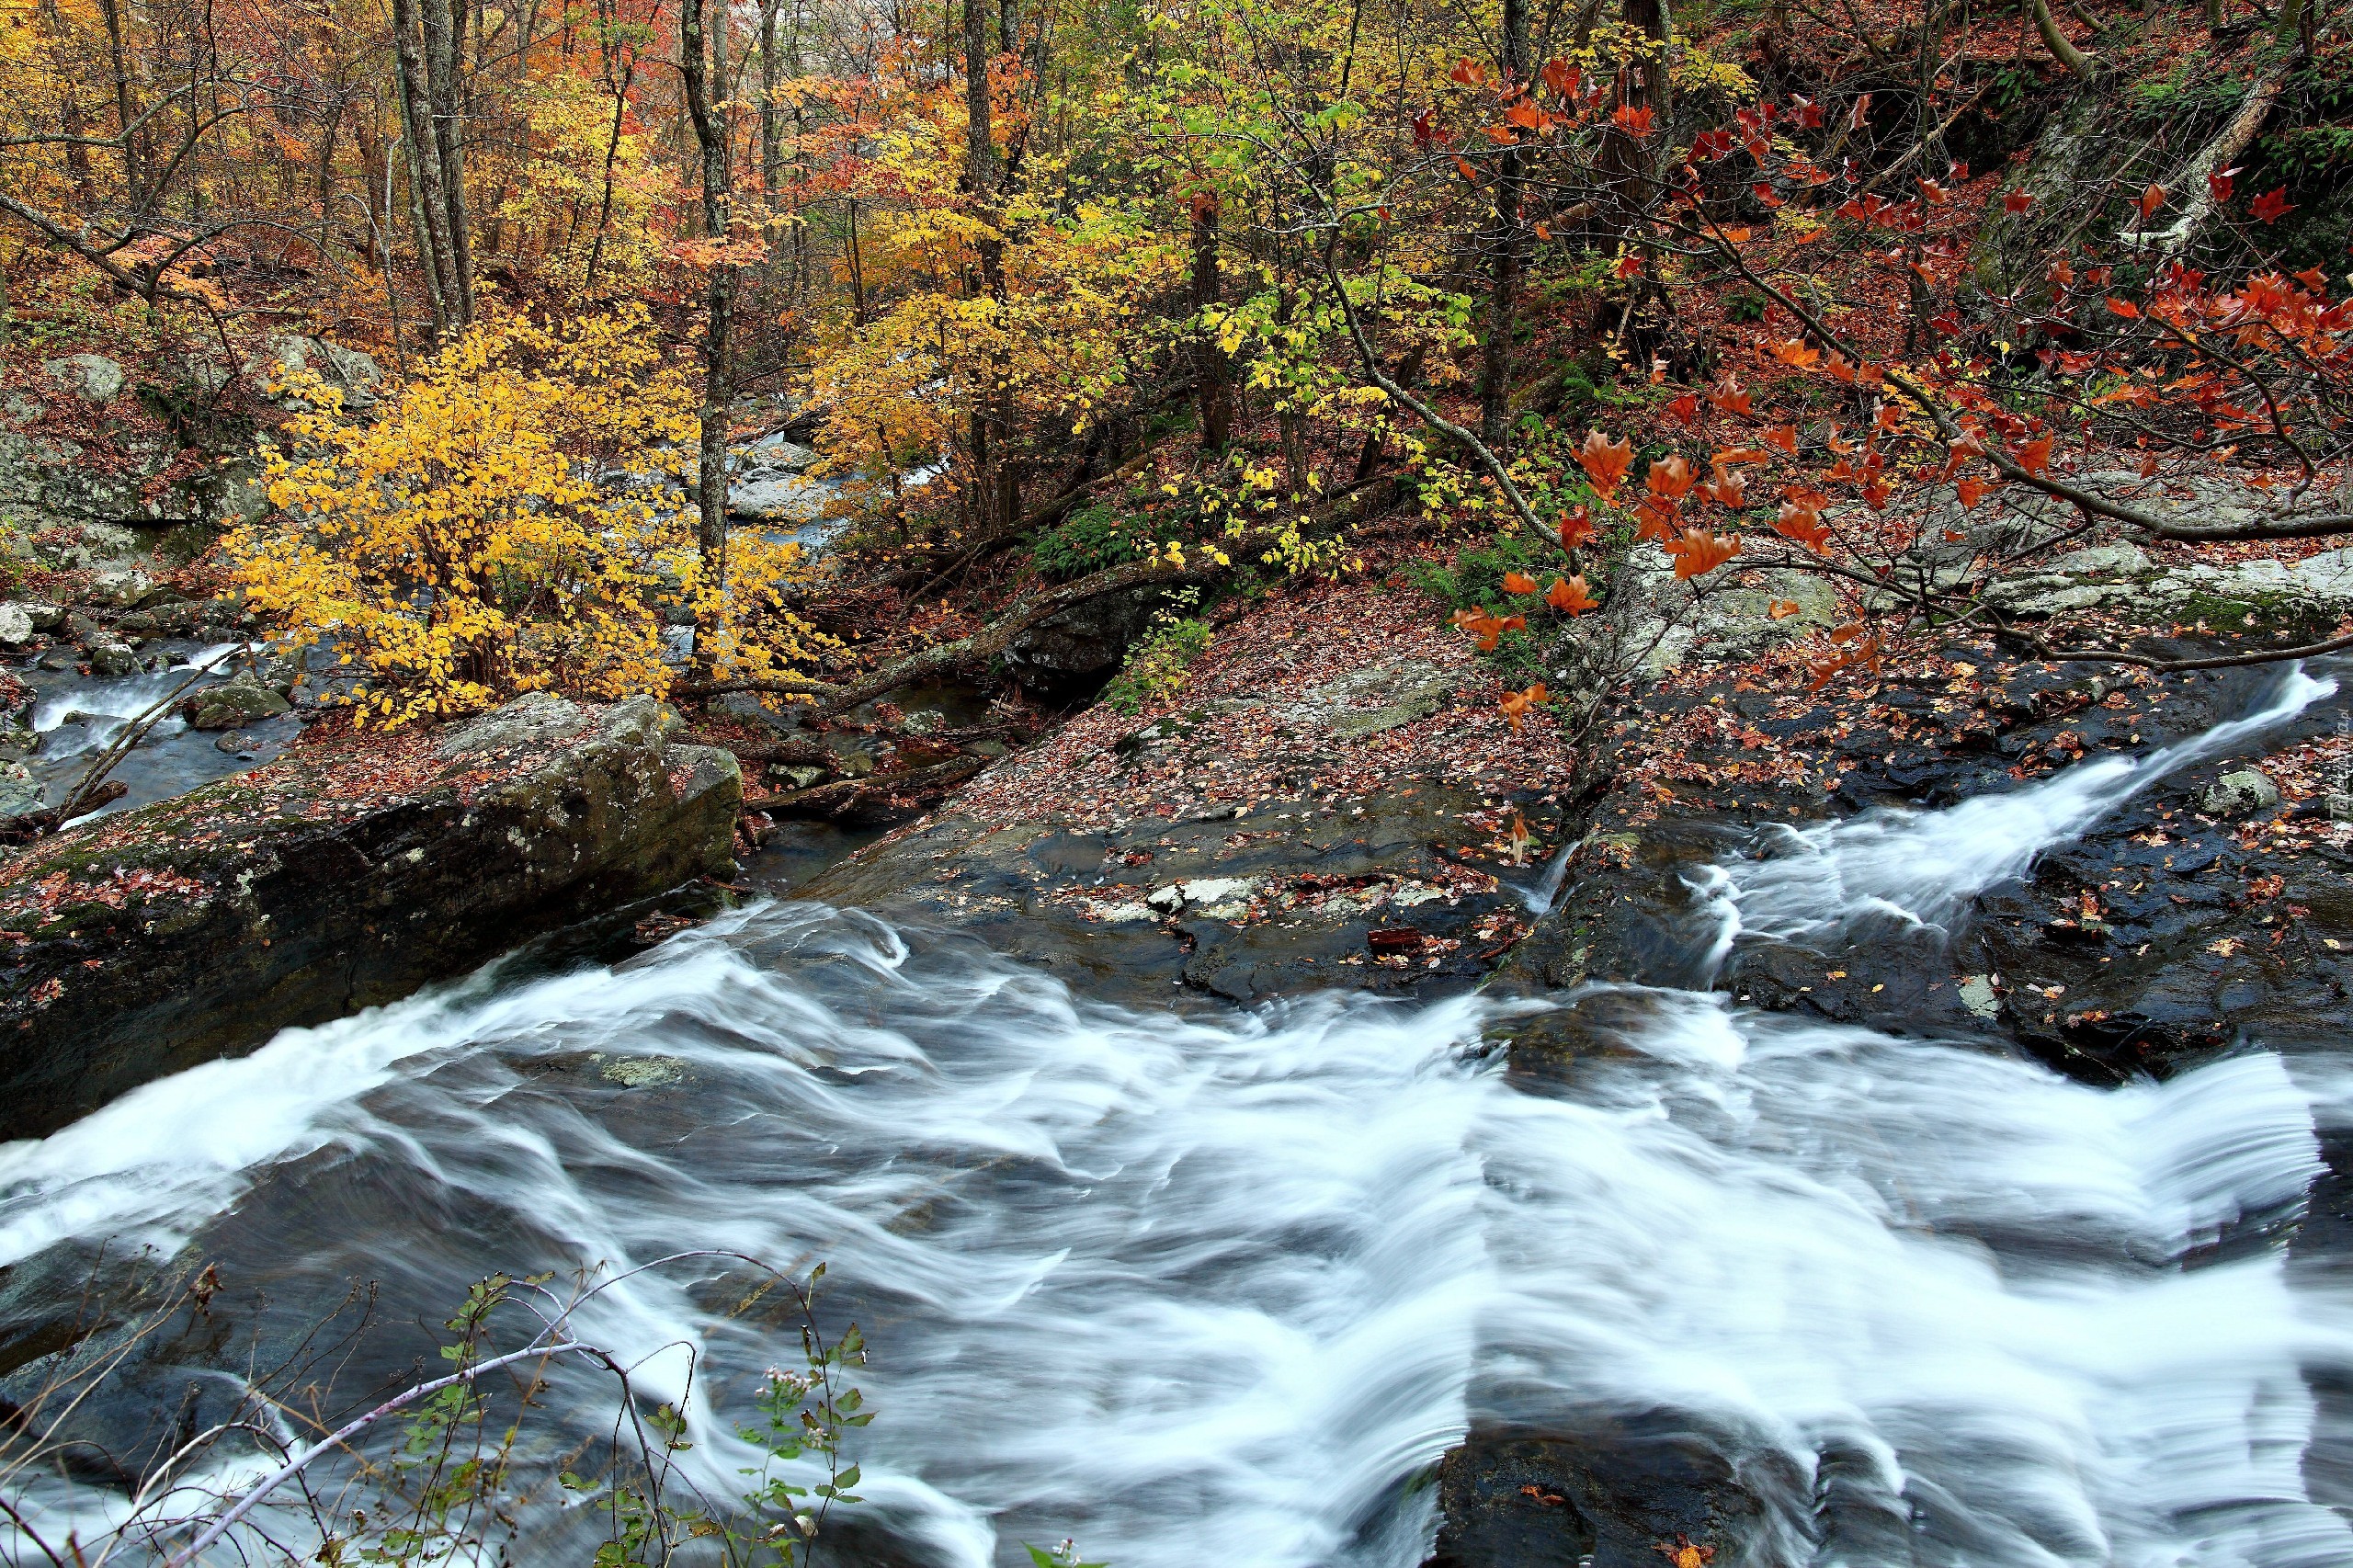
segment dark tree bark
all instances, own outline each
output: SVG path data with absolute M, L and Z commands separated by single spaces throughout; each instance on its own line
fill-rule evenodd
M 420 39 L 416 0 L 393 0 L 395 84 L 410 179 L 413 217 L 436 329 L 443 333 L 463 324 L 448 224 L 449 207 L 443 187 L 444 167 L 427 85 L 429 78 Z
M 983 288 L 1000 311 L 1007 299 L 1001 237 L 995 232 L 997 220 L 987 21 L 983 0 L 965 0 L 962 16 L 967 108 L 967 176 L 973 206 L 985 233 L 977 246 Z M 970 415 L 970 437 L 974 463 L 973 521 L 982 528 L 1018 518 L 1018 485 L 995 447 L 995 436 L 1003 432 L 1002 385 L 981 395 Z M 996 432 L 991 430 L 992 414 L 998 415 Z
M 730 335 L 736 279 L 734 266 L 716 261 L 710 267 L 706 286 L 705 370 L 697 477 L 698 543 L 714 587 L 725 584 L 727 535 L 725 473 L 727 411 L 731 398 Z M 699 148 L 702 215 L 707 238 L 723 244 L 730 232 L 731 140 L 725 121 L 713 107 L 710 83 L 726 81 L 725 10 L 722 9 L 707 30 L 705 0 L 682 0 L 680 14 L 681 63 L 688 110 Z M 710 628 L 699 641 L 699 659 L 709 653 Z
M 463 9 L 453 10 L 451 0 L 419 0 L 424 30 L 426 79 L 425 108 L 434 131 L 431 145 L 438 154 L 449 273 L 449 307 L 453 324 L 461 326 L 471 322 L 474 312 L 473 283 L 464 184 L 463 109 L 461 79 Z
M 1227 358 L 1213 331 L 1199 328 L 1194 355 L 1201 450 L 1211 454 L 1223 452 L 1230 439 L 1233 407 Z M 1219 249 L 1219 201 L 1214 192 L 1201 191 L 1192 200 L 1190 302 L 1196 317 L 1220 304 L 1222 289 Z
M 1491 447 L 1501 447 L 1508 434 L 1512 336 L 1515 331 L 1524 243 L 1522 215 L 1526 177 L 1522 153 L 1510 147 L 1500 157 L 1495 190 L 1495 221 L 1492 245 L 1490 293 L 1483 347 L 1480 392 L 1482 438 Z M 1501 66 L 1506 81 L 1525 89 L 1529 83 L 1529 0 L 1503 0 Z

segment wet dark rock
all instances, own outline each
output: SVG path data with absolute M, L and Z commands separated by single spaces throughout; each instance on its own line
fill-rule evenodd
M 1795 1534 L 1784 1519 L 1807 1508 L 1810 1489 L 1788 1457 L 1768 1445 L 1719 1434 L 1674 1412 L 1654 1412 L 1540 1432 L 1506 1427 L 1478 1430 L 1445 1457 L 1438 1472 L 1440 1525 L 1429 1568 L 1528 1568 L 1528 1564 L 1589 1564 L 1591 1568 L 1662 1568 L 1662 1551 L 1683 1542 L 1707 1550 L 1717 1568 L 1778 1560 L 1768 1543 Z
M 1056 697 L 1088 694 L 1119 670 L 1129 647 L 1147 630 L 1165 594 L 1157 586 L 1101 595 L 1064 608 L 1017 634 L 1003 656 L 1015 680 L 1028 689 Z
M 1461 990 L 1477 983 L 1525 926 L 1517 894 L 1445 851 L 1467 836 L 1461 816 L 1483 804 L 1476 794 L 1436 787 L 1335 805 L 1291 800 L 1185 821 L 1153 818 L 1085 834 L 1045 821 L 1005 826 L 947 812 L 819 876 L 801 892 L 826 902 L 870 907 L 894 919 L 955 926 L 1059 975 L 1085 994 L 1162 1005 L 1179 991 L 1247 1003 L 1338 985 L 1421 995 Z M 1410 926 L 1424 937 L 1413 952 L 1375 953 L 1372 932 Z
M 211 600 L 170 600 L 153 602 L 121 616 L 115 623 L 116 632 L 126 635 L 186 637 L 227 627 L 236 619 L 236 609 L 225 602 Z
M 282 1027 L 321 1023 L 466 970 L 534 935 L 604 915 L 703 875 L 729 872 L 741 779 L 732 756 L 712 748 L 671 744 L 676 716 L 646 699 L 597 709 L 540 695 L 522 699 L 390 761 L 371 751 L 297 753 L 267 767 L 45 839 L 0 872 L 0 920 L 15 934 L 0 983 L 0 1141 L 48 1132 L 135 1085 L 207 1060 L 252 1051 Z

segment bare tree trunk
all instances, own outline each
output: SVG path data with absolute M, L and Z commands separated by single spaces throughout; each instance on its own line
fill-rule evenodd
M 448 230 L 448 204 L 442 186 L 443 165 L 427 91 L 427 74 L 419 39 L 415 0 L 393 0 L 394 62 L 397 96 L 409 168 L 413 218 L 437 332 L 447 332 L 462 324 Z
M 1510 147 L 1500 157 L 1495 188 L 1491 287 L 1479 387 L 1482 439 L 1492 447 L 1502 447 L 1507 434 L 1512 337 L 1516 329 L 1517 298 L 1522 262 L 1524 177 L 1521 153 Z M 1529 85 L 1528 0 L 1503 0 L 1501 67 L 1506 83 L 1526 90 Z
M 100 0 L 100 7 L 108 36 L 122 163 L 129 202 L 135 211 L 145 206 L 145 179 L 141 154 L 142 135 L 133 132 L 133 123 L 137 117 L 132 101 L 118 0 Z
M 420 0 L 425 39 L 426 92 L 425 107 L 435 132 L 430 144 L 438 160 L 438 176 L 449 263 L 448 302 L 454 325 L 463 326 L 472 321 L 475 309 L 464 184 L 463 108 L 460 75 L 464 0 L 457 0 L 458 11 L 452 16 L 452 0 Z
M 2040 36 L 2050 51 L 2067 70 L 2080 80 L 2090 83 L 2095 77 L 2097 70 L 2095 62 L 2077 49 L 2059 26 L 2046 0 L 2028 0 L 2030 14 Z
M 1222 454 L 1230 439 L 1233 414 L 1228 359 L 1213 330 L 1197 325 L 1195 364 L 1200 449 L 1207 453 Z M 1197 319 L 1220 303 L 1222 290 L 1219 251 L 1219 201 L 1214 192 L 1202 191 L 1192 201 L 1192 256 L 1189 300 Z
M 726 424 L 731 393 L 729 338 L 735 285 L 735 267 L 722 261 L 710 267 L 706 288 L 705 371 L 697 475 L 698 543 L 714 587 L 723 587 L 726 580 L 727 518 L 725 488 Z M 706 0 L 682 0 L 680 14 L 681 61 L 688 110 L 701 153 L 701 210 L 706 235 L 718 244 L 728 238 L 732 140 L 725 120 L 714 109 L 709 85 L 715 76 L 723 87 L 726 78 L 725 9 L 719 10 L 706 42 Z M 708 630 L 699 641 L 698 661 L 707 658 L 711 642 Z
M 624 65 L 615 88 L 615 108 L 604 160 L 597 225 L 584 274 L 584 290 L 592 293 L 604 244 L 608 235 L 614 196 L 614 177 L 619 142 L 622 136 L 630 86 L 633 81 L 636 60 L 633 54 Z
M 1643 85 L 1639 102 L 1652 107 L 1658 132 L 1667 134 L 1673 111 L 1673 99 L 1670 68 L 1665 52 L 1672 39 L 1672 19 L 1668 0 L 1623 0 L 1621 14 L 1623 20 L 1641 28 L 1654 47 L 1654 58 L 1644 64 L 1640 74 Z
M 780 76 L 776 52 L 776 24 L 779 0 L 759 0 L 759 74 L 761 93 L 759 126 L 762 197 L 772 205 L 778 186 L 781 183 L 782 165 L 779 117 L 777 105 L 777 90 Z
M 974 209 L 984 232 L 977 245 L 983 287 L 1001 312 L 1006 298 L 1002 240 L 995 231 L 995 171 L 987 22 L 982 0 L 963 0 L 962 23 L 967 111 L 967 176 Z M 1002 385 L 987 389 L 977 397 L 969 421 L 975 472 L 975 523 L 985 528 L 1006 516 L 1018 517 L 1018 492 L 1010 475 L 997 472 L 1004 465 L 993 462 L 990 413 L 1000 411 Z M 996 379 L 1002 382 L 1003 366 L 998 363 Z

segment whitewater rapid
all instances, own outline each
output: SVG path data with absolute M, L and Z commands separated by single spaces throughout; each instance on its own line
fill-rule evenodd
M 435 1319 L 482 1273 L 629 1266 L 693 1245 L 830 1268 L 835 1318 L 857 1317 L 872 1345 L 860 1514 L 919 1562 L 980 1568 L 1068 1535 L 1114 1568 L 1412 1568 L 1436 1528 L 1428 1471 L 1472 1427 L 1585 1434 L 1635 1422 L 1734 1459 L 1766 1514 L 1751 1561 L 1779 1563 L 2324 1567 L 2353 1562 L 2353 1531 L 2307 1488 L 2307 1454 L 2344 1448 L 2313 1387 L 2353 1375 L 2353 1299 L 2284 1249 L 2349 1102 L 2338 1077 L 2256 1049 L 2159 1084 L 2096 1091 L 2020 1059 L 1734 1008 L 1720 994 L 1624 989 L 1514 1005 L 1471 997 L 1414 1006 L 1332 995 L 1259 1011 L 1140 1014 L 1091 1003 L 971 943 L 810 904 L 767 903 L 724 917 L 628 964 L 502 986 L 494 976 L 277 1041 L 137 1092 L 48 1140 L 0 1148 L 0 1264 L 105 1235 L 198 1251 L 295 1304 L 372 1277 L 397 1312 Z M 731 1434 L 757 1370 L 790 1355 L 773 1331 L 727 1313 L 695 1277 L 656 1272 L 602 1297 L 582 1332 L 638 1359 L 654 1393 L 688 1400 L 700 1480 L 725 1493 L 746 1452 Z M 2101 765 L 1962 809 L 2002 854 L 1948 856 L 1952 887 L 2079 827 L 2134 777 Z M 1953 813 L 1916 813 L 1806 841 L 1836 871 L 1837 899 L 1893 896 L 1870 881 L 1886 834 L 1940 843 Z M 1508 1077 L 1495 1035 L 1544 1026 L 1589 1042 L 1539 1094 Z M 1820 908 L 1756 877 L 1772 859 L 1726 869 L 1743 918 Z M 579 1383 L 571 1417 L 593 1427 L 595 1391 Z

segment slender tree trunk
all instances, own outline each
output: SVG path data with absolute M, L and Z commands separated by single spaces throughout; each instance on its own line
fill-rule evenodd
M 2095 63 L 2074 45 L 2060 27 L 2046 0 L 2028 0 L 2030 14 L 2038 32 L 2048 50 L 2067 70 L 2080 80 L 2090 83 L 2097 72 Z
M 1508 432 L 1511 354 L 1522 261 L 1522 210 L 1525 177 L 1521 153 L 1513 147 L 1501 154 L 1495 186 L 1491 287 L 1479 387 L 1482 438 L 1491 447 L 1501 448 Z M 1526 90 L 1529 85 L 1529 0 L 1504 0 L 1502 20 L 1502 70 L 1506 82 Z
M 858 201 L 852 197 L 847 203 L 846 264 L 852 292 L 854 326 L 862 329 L 870 324 L 863 276 L 861 249 L 858 226 Z
M 1645 63 L 1641 70 L 1642 90 L 1638 102 L 1653 108 L 1657 134 L 1667 136 L 1673 111 L 1673 99 L 1669 63 L 1665 54 L 1672 37 L 1672 19 L 1668 0 L 1623 0 L 1621 19 L 1640 28 L 1655 48 L 1655 58 Z
M 608 232 L 614 195 L 614 176 L 619 143 L 622 133 L 628 103 L 627 93 L 633 81 L 635 60 L 634 54 L 624 65 L 615 91 L 615 109 L 604 161 L 597 226 L 584 275 L 584 291 L 593 292 L 602 249 Z
M 1227 358 L 1214 331 L 1197 324 L 1195 364 L 1200 449 L 1210 454 L 1222 454 L 1230 439 L 1233 413 Z M 1197 319 L 1221 302 L 1219 241 L 1219 201 L 1214 192 L 1202 191 L 1192 201 L 1190 302 Z
M 443 167 L 427 87 L 428 79 L 420 39 L 415 0 L 393 0 L 395 85 L 410 174 L 411 199 L 419 251 L 437 332 L 447 332 L 462 324 L 448 230 L 448 205 L 442 184 Z
M 734 267 L 716 261 L 710 267 L 706 287 L 705 374 L 699 433 L 697 493 L 699 518 L 698 541 L 713 589 L 723 589 L 726 579 L 727 519 L 725 489 L 726 425 L 731 394 L 730 332 L 735 285 Z M 726 80 L 725 9 L 719 9 L 706 38 L 706 0 L 682 0 L 680 13 L 681 62 L 688 111 L 700 151 L 701 210 L 706 235 L 720 244 L 728 236 L 732 141 L 725 121 L 714 108 L 710 88 L 714 78 L 723 86 Z M 711 640 L 708 628 L 698 647 L 698 661 L 708 659 Z
M 425 107 L 433 125 L 432 147 L 438 158 L 438 178 L 450 276 L 448 286 L 449 310 L 456 325 L 470 324 L 475 308 L 464 183 L 462 85 L 460 79 L 465 0 L 458 0 L 454 17 L 451 0 L 419 0 L 424 26 L 426 88 Z
M 1000 314 L 1006 300 L 1002 238 L 995 233 L 995 167 L 987 21 L 982 0 L 964 0 L 962 11 L 967 111 L 967 176 L 974 209 L 984 232 L 977 244 L 983 285 Z M 992 462 L 991 414 L 1002 412 L 1004 366 L 1001 356 L 992 355 L 995 385 L 979 391 L 969 422 L 975 470 L 975 517 L 983 526 L 1018 514 L 1017 490 L 1009 473 L 994 472 L 1005 465 Z
M 319 231 L 318 246 L 322 262 L 325 259 L 333 221 L 334 165 L 342 116 L 343 105 L 339 89 L 324 108 L 315 175 L 315 195 L 318 210 Z
M 772 206 L 782 175 L 780 120 L 776 98 L 780 74 L 777 54 L 776 24 L 779 0 L 759 0 L 759 76 L 761 92 L 759 122 L 761 191 L 764 200 Z
M 145 206 L 145 180 L 140 144 L 143 138 L 133 134 L 134 109 L 127 64 L 118 0 L 100 0 L 100 7 L 108 40 L 113 91 L 116 106 L 122 162 L 129 203 L 135 211 Z

